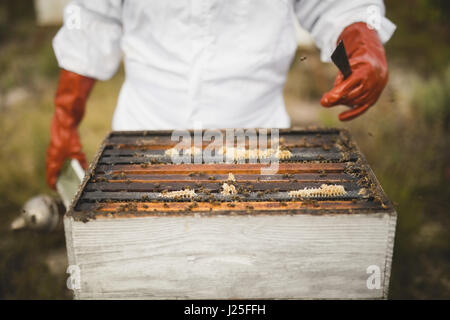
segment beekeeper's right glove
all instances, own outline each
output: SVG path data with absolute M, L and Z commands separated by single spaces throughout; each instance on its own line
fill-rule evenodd
M 82 150 L 77 128 L 83 117 L 85 109 L 86 101 L 96 80 L 62 69 L 61 69 L 58 86 L 55 98 L 55 109 L 51 124 L 51 129 L 50 142 L 47 150 L 46 163 L 46 179 L 49 186 L 55 190 L 56 181 L 62 166 L 66 159 L 74 159 L 78 160 L 83 168 L 87 169 L 87 164 L 85 156 Z

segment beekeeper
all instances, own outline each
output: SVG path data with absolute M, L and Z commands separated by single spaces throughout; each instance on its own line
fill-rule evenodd
M 51 125 L 51 139 L 47 152 L 47 182 L 53 188 L 64 160 L 70 158 L 78 159 L 85 168 L 86 164 L 77 129 L 83 117 L 87 98 L 96 80 L 108 80 L 116 73 L 123 55 L 126 77 L 121 89 L 112 124 L 113 130 L 170 129 L 192 128 L 195 123 L 201 123 L 203 128 L 285 128 L 290 126 L 290 119 L 286 112 L 282 92 L 287 73 L 297 48 L 296 36 L 292 17 L 295 16 L 303 27 L 310 32 L 321 52 L 321 60 L 328 61 L 339 39 L 344 40 L 353 72 L 345 81 L 340 73 L 332 90 L 324 95 L 321 101 L 323 106 L 347 105 L 353 107 L 339 115 L 340 120 L 349 120 L 361 114 L 376 102 L 387 82 L 388 72 L 383 44 L 391 37 L 395 27 L 384 15 L 385 8 L 382 0 L 181 0 L 159 1 L 137 0 L 77 0 L 70 3 L 65 9 L 63 26 L 54 38 L 53 47 L 61 71 L 55 99 L 55 110 Z

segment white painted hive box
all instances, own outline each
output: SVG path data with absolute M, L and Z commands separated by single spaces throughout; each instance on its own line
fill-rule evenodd
M 286 130 L 280 132 L 280 146 L 291 154 L 280 162 L 278 173 L 273 175 L 260 175 L 261 163 L 209 164 L 172 164 L 165 151 L 175 146 L 168 132 L 113 132 L 105 140 L 65 218 L 65 226 L 69 263 L 78 281 L 74 293 L 78 299 L 302 299 L 378 299 L 387 298 L 396 222 L 396 213 L 365 160 L 346 132 L 341 130 Z M 171 191 L 194 190 L 195 197 L 168 197 Z M 237 193 L 231 196 L 222 195 L 224 183 L 235 186 Z M 338 186 L 346 192 L 327 194 L 324 190 L 329 186 Z M 230 181 L 230 172 L 236 181 Z

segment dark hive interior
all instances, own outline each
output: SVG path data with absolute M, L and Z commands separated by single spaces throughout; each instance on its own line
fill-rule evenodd
M 339 213 L 343 214 L 381 212 L 393 212 L 392 205 L 382 190 L 366 161 L 346 131 L 329 129 L 325 130 L 280 130 L 279 147 L 290 152 L 290 157 L 280 161 L 278 173 L 271 175 L 261 175 L 261 168 L 269 166 L 264 163 L 223 163 L 173 164 L 166 152 L 178 143 L 171 140 L 171 131 L 112 132 L 105 140 L 91 166 L 71 209 L 68 213 L 76 220 L 86 221 L 100 217 L 118 217 L 129 216 L 199 214 L 203 215 L 226 214 L 234 215 L 245 214 L 316 214 Z M 338 186 L 346 191 L 342 194 L 320 194 L 322 186 Z M 223 195 L 224 183 L 234 186 L 234 194 Z M 196 196 L 167 196 L 186 189 Z M 317 190 L 310 196 L 303 196 L 303 190 Z M 300 190 L 299 195 L 291 196 L 294 190 Z M 203 142 L 204 149 L 210 142 Z M 234 180 L 230 180 L 230 173 Z

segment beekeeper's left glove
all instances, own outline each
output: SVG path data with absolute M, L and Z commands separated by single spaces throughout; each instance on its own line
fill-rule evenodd
M 332 90 L 324 94 L 321 100 L 321 104 L 325 107 L 330 107 L 338 105 L 346 105 L 353 108 L 340 114 L 338 118 L 342 121 L 350 120 L 362 114 L 377 101 L 388 81 L 388 68 L 385 55 L 385 51 L 376 30 L 370 29 L 366 23 L 358 22 L 351 25 L 344 29 L 337 41 L 343 40 L 348 56 L 350 65 L 352 69 L 352 73 L 345 81 L 341 72 L 336 79 Z

